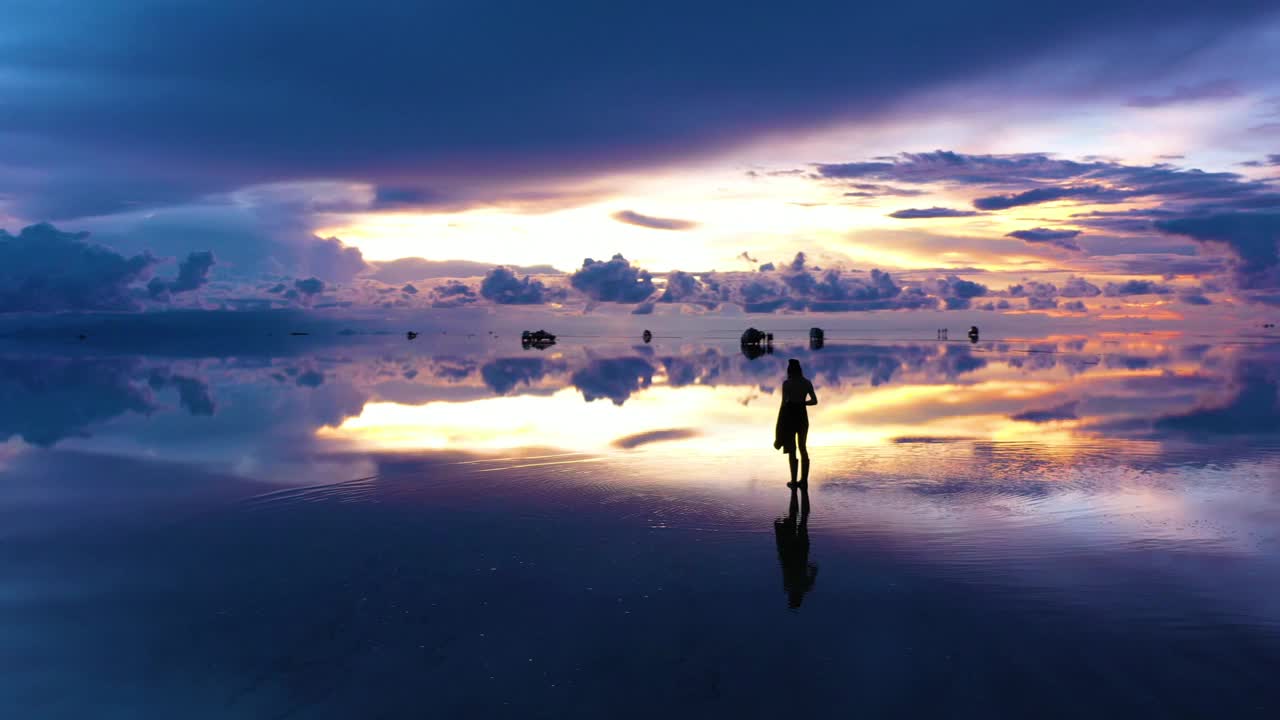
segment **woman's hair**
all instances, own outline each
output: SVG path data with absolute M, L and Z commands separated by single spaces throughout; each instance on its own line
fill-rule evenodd
M 793 358 L 788 361 L 787 370 L 787 378 L 792 379 L 803 378 L 803 372 L 799 361 Z

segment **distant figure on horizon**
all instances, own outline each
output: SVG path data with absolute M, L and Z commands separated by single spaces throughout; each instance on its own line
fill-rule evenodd
M 782 384 L 782 398 L 775 429 L 774 449 L 780 449 L 788 454 L 791 480 L 790 486 L 794 487 L 797 483 L 797 470 L 801 469 L 799 483 L 807 486 L 810 464 L 806 443 L 809 426 L 806 407 L 816 405 L 818 401 L 813 385 L 804 375 L 799 361 L 793 358 L 788 361 L 787 377 Z M 796 454 L 798 448 L 800 456 L 799 469 Z
M 809 562 L 810 547 L 807 524 L 810 507 L 807 487 L 802 485 L 798 487 L 801 498 L 797 498 L 797 487 L 794 483 L 791 487 L 790 503 L 787 517 L 774 520 L 775 539 L 783 578 L 783 586 L 788 598 L 788 607 L 794 610 L 801 606 L 805 594 L 813 589 L 818 571 L 817 565 Z

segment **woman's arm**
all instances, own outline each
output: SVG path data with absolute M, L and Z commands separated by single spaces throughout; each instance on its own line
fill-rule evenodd
M 807 389 L 807 397 L 805 402 L 806 406 L 818 405 L 818 400 L 811 382 Z

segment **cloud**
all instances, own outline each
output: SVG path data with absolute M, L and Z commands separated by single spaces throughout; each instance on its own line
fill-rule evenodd
M 1078 276 L 1070 276 L 1064 284 L 1059 294 L 1063 297 L 1071 298 L 1088 297 L 1095 297 L 1101 294 L 1102 290 L 1097 286 Z
M 86 310 L 129 310 L 137 307 L 133 286 L 147 278 L 157 260 L 146 253 L 127 258 L 107 248 L 85 242 L 88 233 L 62 232 L 47 223 L 25 227 L 16 237 L 0 229 L 0 312 Z
M 1109 282 L 1104 286 L 1103 293 L 1106 297 L 1116 297 L 1153 294 L 1160 295 L 1172 294 L 1173 290 L 1169 286 L 1146 280 L 1131 280 L 1123 282 Z
M 1082 186 L 1037 188 L 1013 194 L 983 197 L 973 200 L 974 207 L 984 210 L 1000 210 L 1066 199 L 1078 199 L 1093 202 L 1113 202 L 1125 199 L 1131 195 L 1128 191 L 1116 190 L 1097 185 L 1084 185 Z
M 1080 251 L 1081 249 L 1073 240 L 1082 233 L 1078 230 L 1053 229 L 1040 227 L 1030 229 L 1010 232 L 1005 236 L 1022 240 L 1031 244 L 1045 243 L 1073 251 Z
M 205 285 L 208 281 L 208 275 L 215 262 L 212 252 L 204 252 L 193 252 L 183 261 L 179 265 L 177 277 L 171 281 L 166 281 L 159 278 L 154 278 L 146 285 L 150 297 L 168 299 L 171 295 L 197 289 Z
M 1257 27 L 1269 3 L 1168 0 L 1157 17 L 1135 2 L 1048 4 L 1031 9 L 1003 3 L 934 6 L 924 15 L 909 3 L 864 7 L 824 0 L 811 13 L 755 14 L 725 0 L 689 6 L 663 0 L 648 14 L 611 6 L 586 15 L 572 1 L 504 6 L 500 28 L 485 5 L 454 3 L 441 23 L 439 8 L 406 3 L 376 4 L 354 14 L 343 2 L 315 2 L 307 6 L 307 33 L 298 33 L 296 9 L 245 0 L 185 4 L 180 14 L 148 2 L 122 13 L 115 3 L 37 3 L 6 18 L 5 97 L 0 156 L 45 169 L 6 185 L 19 216 L 84 216 L 171 203 L 259 183 L 339 178 L 368 183 L 381 204 L 402 205 L 434 201 L 433 188 L 502 194 L 570 177 L 593 176 L 715 153 L 774 132 L 828 127 L 837 122 L 885 118 L 902 99 L 957 85 L 979 91 L 1008 82 L 991 71 L 1039 64 L 1043 81 L 1024 92 L 1056 97 L 1131 92 L 1130 83 L 1187 58 L 1189 50 L 1237 29 Z M 913 28 L 910 48 L 896 37 L 902 27 Z M 1047 57 L 1044 38 L 1053 35 L 1058 53 Z M 849 27 L 859 27 L 860 42 L 849 42 Z M 495 112 L 493 97 L 512 99 Z M 58 56 L 55 79 L 46 59 Z
M 619 222 L 657 230 L 671 230 L 680 231 L 694 228 L 699 224 L 688 220 L 665 218 L 645 215 L 629 210 L 625 210 L 614 213 L 611 217 Z
M 649 272 L 637 267 L 633 267 L 621 254 L 616 254 L 608 261 L 597 261 L 590 258 L 585 259 L 581 268 L 573 273 L 570 277 L 571 286 L 593 300 L 604 302 L 634 303 L 642 301 L 649 297 L 654 291 L 652 276 Z
M 1078 419 L 1077 410 L 1080 401 L 1070 401 L 1058 406 L 1045 409 L 1030 410 L 1010 416 L 1012 420 L 1038 423 Z
M 325 283 L 318 278 L 312 277 L 311 278 L 295 280 L 293 284 L 296 291 L 304 296 L 309 297 L 322 293 L 325 288 Z
M 1232 267 L 1237 285 L 1244 289 L 1264 289 L 1280 287 L 1280 212 L 1265 213 L 1230 213 L 1156 221 L 1155 226 L 1163 232 L 1189 237 L 1203 243 L 1218 243 L 1229 247 L 1237 257 Z
M 508 267 L 500 266 L 492 269 L 484 278 L 480 287 L 480 295 L 498 304 L 524 305 L 531 304 L 541 304 L 552 300 L 557 296 L 540 281 L 526 276 L 521 279 Z
M 975 282 L 962 279 L 955 275 L 948 275 L 940 279 L 934 279 L 926 283 L 928 290 L 943 299 L 947 310 L 968 309 L 973 298 L 981 297 L 987 294 L 988 289 L 985 285 Z
M 484 277 L 495 265 L 488 263 L 460 260 L 435 261 L 411 257 L 373 263 L 373 270 L 367 277 L 389 284 L 396 284 L 444 278 L 459 278 Z M 507 265 L 512 272 L 524 275 L 560 275 L 560 271 L 549 265 L 523 266 Z
M 1075 300 L 1062 303 L 1059 307 L 1059 309 L 1074 313 L 1087 313 L 1087 306 L 1081 301 Z
M 889 217 L 900 219 L 918 219 L 941 218 L 969 217 L 983 214 L 976 211 L 955 209 L 935 206 L 930 208 L 909 208 L 890 213 Z
M 401 287 L 401 292 L 410 295 L 416 295 L 420 292 L 417 287 L 410 283 L 408 283 Z
M 435 287 L 431 291 L 431 304 L 433 308 L 453 308 L 475 303 L 478 299 L 477 295 L 469 285 L 458 281 L 450 281 Z
M 1133 107 L 1154 108 L 1214 99 L 1229 99 L 1241 96 L 1243 92 L 1235 83 L 1224 79 L 1217 79 L 1189 85 L 1179 85 L 1168 93 L 1160 95 L 1143 95 L 1132 98 L 1127 104 Z

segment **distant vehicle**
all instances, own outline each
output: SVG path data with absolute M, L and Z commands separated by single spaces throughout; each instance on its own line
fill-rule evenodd
M 555 344 L 557 336 L 542 329 L 535 331 L 523 331 L 521 337 L 521 342 L 523 347 L 528 348 L 532 347 L 541 349 L 549 346 Z
M 651 342 L 653 336 L 650 330 L 645 329 L 642 334 L 643 342 L 647 344 Z
M 968 332 L 968 337 L 971 343 L 976 343 L 979 339 L 979 331 L 977 326 L 971 326 Z
M 405 333 L 408 340 L 414 340 L 420 334 L 412 330 Z
M 824 346 L 825 338 L 825 332 L 820 328 L 814 327 L 809 330 L 809 339 L 811 349 L 820 349 Z
M 767 334 L 753 327 L 749 327 L 741 336 L 741 345 L 746 346 L 760 346 L 770 343 L 772 338 L 771 334 Z

